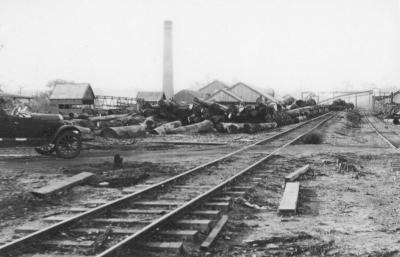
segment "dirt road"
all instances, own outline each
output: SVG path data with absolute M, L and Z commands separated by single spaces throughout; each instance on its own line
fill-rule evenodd
M 391 148 L 377 135 L 362 116 L 343 113 L 330 121 L 316 133 L 323 137 L 321 144 L 307 144 L 301 143 L 291 146 L 271 160 L 260 166 L 257 170 L 266 171 L 268 175 L 244 200 L 259 205 L 260 209 L 251 208 L 243 204 L 243 200 L 238 198 L 229 214 L 230 220 L 213 251 L 209 253 L 202 253 L 188 248 L 188 256 L 382 256 L 399 256 L 400 219 L 399 214 L 400 196 L 399 171 L 392 167 L 391 162 L 400 162 L 399 154 Z M 86 199 L 101 198 L 111 199 L 121 195 L 120 188 L 101 188 L 89 186 L 78 186 L 65 195 L 49 201 L 33 199 L 27 191 L 46 184 L 53 179 L 58 179 L 80 171 L 89 171 L 100 175 L 112 169 L 111 164 L 113 154 L 120 153 L 132 174 L 145 172 L 150 175 L 148 179 L 164 178 L 215 158 L 238 148 L 243 144 L 253 142 L 266 134 L 255 135 L 223 135 L 218 142 L 229 142 L 222 146 L 187 146 L 155 145 L 149 144 L 150 139 L 144 140 L 132 148 L 86 150 L 79 158 L 69 161 L 40 156 L 25 148 L 8 149 L 8 158 L 4 150 L 0 156 L 0 181 L 1 185 L 0 214 L 0 241 L 4 242 L 12 238 L 14 228 L 41 218 Z M 306 164 L 310 164 L 314 172 L 302 180 L 298 215 L 290 217 L 279 217 L 276 212 L 283 191 L 282 187 L 284 175 Z M 339 174 L 336 164 L 338 158 L 344 159 L 355 168 Z M 189 140 L 217 141 L 218 135 L 203 135 Z M 396 128 L 376 123 L 396 140 Z

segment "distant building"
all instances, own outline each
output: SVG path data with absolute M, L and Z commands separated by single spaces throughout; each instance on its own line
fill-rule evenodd
M 17 99 L 21 99 L 30 100 L 33 98 L 29 96 L 24 96 L 15 94 L 11 94 L 3 92 L 0 92 L 0 98 L 6 98 L 15 100 Z
M 200 92 L 191 90 L 183 89 L 178 92 L 173 96 L 173 100 L 178 103 L 183 104 L 193 104 L 194 101 L 192 100 L 195 98 L 202 98 L 202 96 Z
M 207 98 L 204 100 L 210 101 L 214 101 L 219 103 L 222 104 L 228 105 L 233 104 L 237 104 L 243 101 L 242 100 L 242 99 L 231 92 L 222 88 L 211 95 Z
M 140 106 L 143 106 L 145 104 L 149 104 L 153 106 L 158 104 L 158 101 L 162 99 L 166 99 L 166 97 L 164 93 L 163 92 L 153 91 L 139 91 L 136 98 L 137 102 Z
M 217 91 L 221 89 L 227 89 L 228 87 L 228 86 L 221 82 L 217 80 L 214 80 L 214 81 L 199 89 L 198 92 L 200 92 L 203 98 L 207 98 L 211 95 Z
M 50 97 L 50 105 L 52 113 L 60 113 L 64 114 L 75 113 L 81 113 L 83 109 L 94 109 L 94 104 L 95 96 L 93 91 L 91 85 L 87 83 L 66 83 L 64 84 L 56 84 L 54 88 Z
M 278 102 L 274 97 L 274 92 L 272 91 L 268 93 L 263 92 L 263 90 L 257 89 L 241 82 L 239 82 L 231 87 L 227 89 L 227 90 L 240 98 L 244 102 L 249 104 L 252 103 L 256 103 L 257 101 L 268 102 L 266 101 L 273 102 Z

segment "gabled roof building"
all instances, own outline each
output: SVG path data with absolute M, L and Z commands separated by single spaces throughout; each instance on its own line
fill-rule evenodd
M 200 92 L 203 98 L 207 98 L 208 97 L 217 91 L 221 89 L 227 89 L 228 87 L 228 86 L 221 82 L 217 80 L 214 80 L 214 81 L 199 89 L 198 92 Z

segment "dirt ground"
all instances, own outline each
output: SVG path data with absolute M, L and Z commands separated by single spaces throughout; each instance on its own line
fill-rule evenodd
M 363 116 L 342 113 L 327 123 L 316 132 L 321 136 L 321 144 L 308 144 L 303 141 L 289 147 L 274 158 L 258 167 L 256 171 L 266 171 L 267 177 L 245 197 L 246 201 L 260 205 L 260 210 L 245 206 L 242 199 L 236 200 L 232 209 L 229 213 L 229 221 L 212 252 L 206 253 L 195 252 L 186 253 L 190 256 L 249 256 L 253 257 L 268 256 L 400 256 L 399 236 L 400 230 L 399 206 L 400 202 L 399 170 L 393 169 L 390 163 L 400 161 L 399 154 L 388 146 L 370 127 Z M 161 180 L 223 155 L 266 136 L 264 133 L 252 135 L 222 135 L 214 134 L 183 136 L 150 137 L 134 142 L 107 142 L 97 141 L 88 143 L 81 156 L 73 160 L 62 160 L 46 156 L 39 156 L 29 148 L 0 148 L 0 244 L 12 240 L 15 227 L 40 219 L 89 199 L 113 199 L 122 195 L 122 188 L 130 185 L 122 185 L 111 188 L 104 188 L 93 185 L 77 186 L 65 195 L 46 200 L 33 198 L 28 191 L 81 171 L 88 171 L 96 174 L 96 182 L 106 180 L 111 177 L 129 174 L 137 179 L 137 184 L 152 180 Z M 302 179 L 298 214 L 294 216 L 277 216 L 277 210 L 283 191 L 282 187 L 284 175 L 306 164 L 311 164 L 313 174 Z M 163 144 L 159 142 L 164 140 L 177 141 L 193 141 L 226 143 L 226 145 L 206 145 L 200 146 Z M 340 174 L 337 169 L 336 162 L 338 158 L 345 159 L 356 168 Z M 113 155 L 118 153 L 124 158 L 125 167 L 123 172 L 112 168 Z M 376 123 L 396 140 L 400 131 L 397 127 Z
M 297 144 L 288 148 L 271 161 L 263 164 L 258 170 L 265 170 L 269 176 L 246 197 L 248 201 L 264 207 L 260 210 L 249 208 L 238 202 L 230 213 L 230 222 L 211 256 L 249 256 L 253 257 L 266 256 L 400 256 L 399 236 L 400 226 L 399 208 L 400 198 L 399 172 L 391 167 L 391 163 L 400 161 L 399 155 L 377 136 L 362 117 L 360 123 L 348 121 L 348 115 L 340 115 L 316 132 L 323 136 L 322 144 Z M 310 164 L 314 174 L 302 179 L 301 184 L 298 215 L 286 217 L 277 215 L 277 210 L 283 191 L 282 187 L 284 175 L 306 164 Z M 336 164 L 337 158 L 346 158 L 349 164 L 353 164 L 356 169 L 339 174 Z

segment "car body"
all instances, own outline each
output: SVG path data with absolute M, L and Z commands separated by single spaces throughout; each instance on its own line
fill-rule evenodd
M 0 109 L 0 143 L 4 143 L 9 144 L 15 142 L 19 144 L 36 145 L 35 150 L 41 154 L 49 154 L 56 152 L 57 157 L 66 158 L 73 158 L 79 155 L 81 148 L 81 134 L 78 128 L 63 119 L 62 115 L 52 114 L 30 113 L 13 110 L 11 114 L 7 114 L 4 110 Z

